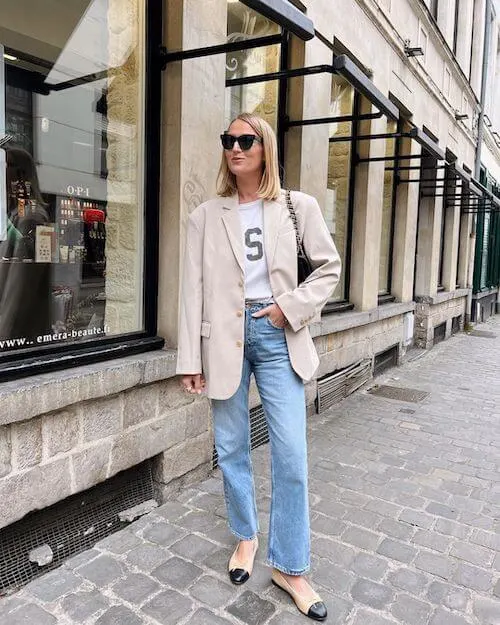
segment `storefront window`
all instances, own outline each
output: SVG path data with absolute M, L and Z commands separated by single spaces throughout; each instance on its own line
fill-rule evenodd
M 144 330 L 143 297 L 144 211 L 144 132 L 145 30 L 144 3 L 137 0 L 98 0 L 58 3 L 41 0 L 19 0 L 15 3 L 0 0 L 0 65 L 0 101 L 6 115 L 0 115 L 0 159 L 5 162 L 4 194 L 0 198 L 0 210 L 6 226 L 0 240 L 0 352 L 97 340 Z
M 349 235 L 349 205 L 351 162 L 351 141 L 347 139 L 343 141 L 330 141 L 329 146 L 328 184 L 326 207 L 324 216 L 341 258 L 343 268 L 340 280 L 332 296 L 331 301 L 344 301 L 349 297 L 346 291 L 347 259 L 347 251 L 350 244 Z M 353 86 L 340 76 L 333 75 L 332 82 L 331 104 L 329 117 L 349 116 L 353 114 L 354 92 Z M 352 136 L 352 121 L 341 122 L 330 123 L 330 139 Z
M 394 165 L 394 161 L 388 160 L 384 174 L 383 203 L 379 271 L 379 284 L 378 291 L 379 295 L 390 294 L 390 281 L 392 258 L 393 216 L 394 169 L 388 169 Z M 396 141 L 393 137 L 386 139 L 386 156 L 391 157 L 395 155 L 396 145 Z M 386 133 L 395 133 L 397 129 L 397 122 L 388 119 Z
M 276 131 L 277 127 L 278 107 L 278 81 L 266 81 L 253 84 L 231 86 L 226 91 L 226 126 L 239 114 L 243 112 L 255 113 L 268 121 Z M 277 72 L 280 68 L 280 44 L 238 51 L 226 54 L 226 76 L 227 80 Z M 237 0 L 228 0 L 228 10 L 227 39 L 228 43 L 278 34 L 280 30 L 279 26 Z

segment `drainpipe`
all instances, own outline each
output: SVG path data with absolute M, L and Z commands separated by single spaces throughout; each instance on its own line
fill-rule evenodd
M 480 108 L 478 122 L 478 132 L 474 172 L 474 177 L 479 181 L 481 166 L 481 155 L 484 132 L 484 120 L 489 61 L 489 55 L 491 44 L 491 28 L 492 0 L 486 0 L 485 11 L 485 34 L 483 48 L 482 73 L 480 101 Z M 472 224 L 472 229 L 470 241 L 471 249 L 471 259 L 475 252 L 476 228 L 477 215 L 473 215 Z M 465 319 L 466 323 L 470 323 L 472 306 L 472 289 L 467 298 L 467 302 Z
M 484 133 L 484 114 L 488 74 L 489 60 L 489 56 L 491 44 L 491 26 L 492 4 L 492 0 L 486 0 L 485 13 L 485 31 L 483 55 L 482 70 L 482 76 L 480 100 L 480 109 L 478 123 L 478 135 L 475 162 L 475 178 L 479 181 L 481 162 L 481 152 Z

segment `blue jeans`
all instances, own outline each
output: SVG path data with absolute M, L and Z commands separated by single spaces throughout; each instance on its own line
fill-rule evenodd
M 259 530 L 250 449 L 250 430 L 248 401 L 250 377 L 254 373 L 268 426 L 271 452 L 271 504 L 268 549 L 268 563 L 282 572 L 293 575 L 300 575 L 308 571 L 310 559 L 310 537 L 308 499 L 305 391 L 303 381 L 291 368 L 284 330 L 272 326 L 267 316 L 253 319 L 252 313 L 262 308 L 264 304 L 253 304 L 246 308 L 244 357 L 241 381 L 237 393 L 225 400 L 211 400 L 218 462 L 222 473 L 228 520 L 231 531 L 240 539 L 249 540 L 256 536 Z

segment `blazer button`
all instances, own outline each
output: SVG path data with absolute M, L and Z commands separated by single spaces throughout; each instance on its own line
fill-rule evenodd
M 243 313 L 241 310 L 238 310 L 236 314 L 237 314 L 238 317 L 242 317 Z
M 241 280 L 238 282 L 238 286 L 240 287 L 243 287 L 244 285 L 242 281 Z
M 242 341 L 238 340 L 237 342 L 236 340 L 236 346 L 240 348 L 241 346 L 242 348 Z

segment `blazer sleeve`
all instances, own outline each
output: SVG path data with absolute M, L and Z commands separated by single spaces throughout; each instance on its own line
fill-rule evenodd
M 302 217 L 304 221 L 303 236 L 303 244 L 304 250 L 314 269 L 305 281 L 294 289 L 284 293 L 276 298 L 276 302 L 283 312 L 292 330 L 296 332 L 309 323 L 323 307 L 335 288 L 340 278 L 341 260 L 323 217 L 319 204 L 315 198 L 308 196 L 306 205 Z M 298 215 L 299 222 L 302 216 Z
M 195 216 L 192 212 L 188 219 L 180 300 L 178 328 L 178 352 L 176 370 L 176 374 L 195 374 L 202 373 L 201 343 L 201 329 L 203 298 L 203 233 L 201 227 L 196 223 Z

